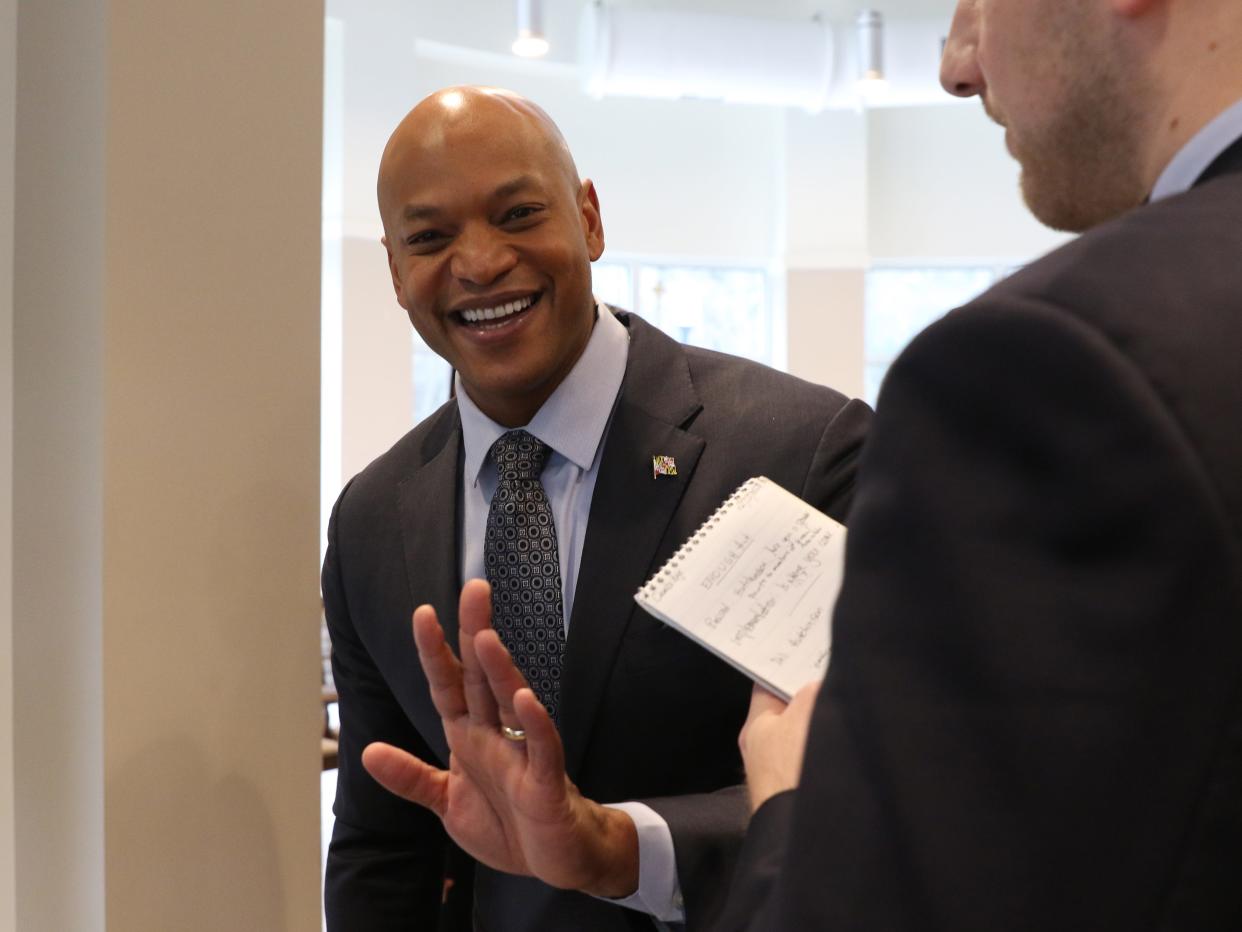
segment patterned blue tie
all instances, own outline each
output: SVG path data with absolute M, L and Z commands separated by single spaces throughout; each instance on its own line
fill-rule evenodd
M 484 553 L 485 573 L 492 587 L 493 625 L 527 682 L 555 721 L 557 716 L 565 638 L 562 591 L 556 533 L 549 501 L 539 479 L 550 448 L 522 429 L 503 434 L 490 449 L 498 469 L 499 483 L 491 502 L 486 525 Z

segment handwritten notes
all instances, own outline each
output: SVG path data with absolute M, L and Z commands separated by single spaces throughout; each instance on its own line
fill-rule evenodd
M 808 682 L 823 676 L 828 666 L 831 612 L 842 580 L 846 528 L 763 476 L 746 481 L 677 553 L 634 597 L 645 610 L 686 634 L 786 700 Z

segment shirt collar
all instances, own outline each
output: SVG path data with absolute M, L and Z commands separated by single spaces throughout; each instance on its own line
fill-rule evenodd
M 628 331 L 607 306 L 598 301 L 596 322 L 581 357 L 524 429 L 548 445 L 553 450 L 585 471 L 590 469 L 596 457 L 624 376 L 628 352 Z M 469 483 L 476 484 L 491 447 L 498 438 L 510 429 L 493 421 L 478 408 L 465 391 L 458 374 L 455 378 L 456 395 L 462 424 L 464 453 L 464 476 Z
M 1223 151 L 1242 136 L 1242 99 L 1219 114 L 1196 133 L 1165 167 L 1152 190 L 1150 201 L 1154 201 L 1186 191 Z

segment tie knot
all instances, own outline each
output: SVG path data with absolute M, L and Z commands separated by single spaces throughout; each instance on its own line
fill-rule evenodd
M 491 449 L 491 455 L 497 467 L 499 479 L 503 482 L 525 479 L 538 479 L 544 467 L 550 447 L 524 430 L 511 430 L 496 440 Z

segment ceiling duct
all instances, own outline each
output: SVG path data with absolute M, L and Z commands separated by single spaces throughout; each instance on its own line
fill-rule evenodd
M 826 105 L 833 77 L 834 45 L 831 27 L 819 21 L 793 21 L 616 7 L 598 3 L 588 5 L 582 19 L 581 63 L 586 91 L 597 98 L 607 95 L 667 98 L 691 97 L 761 104 L 799 106 L 816 111 Z
M 954 103 L 938 84 L 939 58 L 948 23 L 937 19 L 884 19 L 884 28 L 867 34 L 874 45 L 860 49 L 860 31 L 855 20 L 834 25 L 822 20 L 790 20 L 620 7 L 597 1 L 586 6 L 581 21 L 579 66 L 585 91 L 594 97 L 697 98 L 803 108 L 811 111 L 869 106 L 901 106 Z M 860 68 L 867 59 L 883 61 L 884 82 L 859 82 Z

